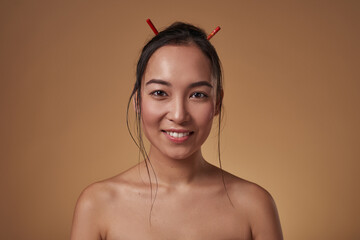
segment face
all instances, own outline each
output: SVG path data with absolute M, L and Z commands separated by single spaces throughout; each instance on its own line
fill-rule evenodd
M 160 47 L 150 58 L 142 81 L 141 102 L 143 131 L 151 144 L 150 154 L 155 152 L 169 158 L 176 159 L 184 159 L 193 156 L 201 151 L 201 146 L 209 135 L 215 113 L 215 100 L 216 96 L 214 83 L 211 76 L 211 69 L 210 62 L 207 57 L 203 54 L 199 48 L 193 45 L 181 46 L 170 46 Z

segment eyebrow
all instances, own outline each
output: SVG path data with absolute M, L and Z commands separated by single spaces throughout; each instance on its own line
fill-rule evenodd
M 172 86 L 172 84 L 166 81 L 158 79 L 152 79 L 145 83 L 146 86 L 152 84 L 159 84 L 167 86 Z M 207 81 L 198 81 L 200 82 L 191 83 L 188 88 L 192 88 L 202 86 L 206 86 L 212 88 L 214 87 Z
M 206 86 L 212 88 L 214 87 L 207 81 L 200 81 L 198 82 L 197 82 L 190 84 L 189 88 L 192 88 L 200 86 Z
M 159 84 L 167 86 L 171 86 L 171 83 L 168 82 L 163 80 L 157 79 L 152 79 L 150 80 L 145 84 L 146 86 L 152 84 Z

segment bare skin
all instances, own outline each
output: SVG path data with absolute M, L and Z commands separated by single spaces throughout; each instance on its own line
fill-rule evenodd
M 201 239 L 212 240 L 266 240 L 279 240 L 283 239 L 278 215 L 274 201 L 268 192 L 259 186 L 227 173 L 208 163 L 202 158 L 201 147 L 210 132 L 212 120 L 217 113 L 215 95 L 215 87 L 211 78 L 210 62 L 196 46 L 166 46 L 157 50 L 150 59 L 144 77 L 142 88 L 142 125 L 146 136 L 151 144 L 149 156 L 152 165 L 149 175 L 144 162 L 112 178 L 91 185 L 83 191 L 76 206 L 71 237 L 72 240 L 115 240 L 146 239 L 197 240 Z M 172 132 L 186 133 L 184 137 L 171 136 Z M 222 177 L 224 175 L 226 185 L 225 189 Z
M 149 222 L 151 204 L 150 187 L 146 180 L 144 163 L 108 180 L 91 185 L 83 192 L 78 202 L 74 218 L 73 230 L 71 239 L 85 239 L 89 240 L 96 239 L 118 240 L 139 239 L 186 239 L 191 240 L 206 239 L 210 240 L 233 239 L 245 240 L 250 239 L 282 239 L 280 224 L 275 205 L 270 195 L 264 190 L 258 186 L 226 173 L 226 180 L 228 192 L 234 206 L 230 203 L 223 186 L 220 172 L 217 168 L 206 163 L 202 164 L 199 175 L 188 182 L 169 185 L 159 184 L 158 191 L 151 215 L 151 227 Z M 143 182 L 139 174 L 139 167 L 145 181 Z

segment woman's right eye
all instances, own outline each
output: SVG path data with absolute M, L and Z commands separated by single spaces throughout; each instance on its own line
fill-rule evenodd
M 164 97 L 168 95 L 163 91 L 161 90 L 157 90 L 152 92 L 151 91 L 150 95 L 158 97 Z

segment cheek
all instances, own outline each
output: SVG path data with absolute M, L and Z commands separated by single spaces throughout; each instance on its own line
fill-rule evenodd
M 160 113 L 159 108 L 157 105 L 150 101 L 143 100 L 142 104 L 141 105 L 142 112 L 141 113 L 141 118 L 145 132 L 147 132 L 150 130 L 149 127 L 153 127 L 156 126 L 161 118 L 161 111 Z
M 197 118 L 196 118 L 199 125 L 204 126 L 209 125 L 209 128 L 211 128 L 213 119 L 215 114 L 214 105 L 212 104 L 208 104 L 206 105 L 196 109 L 196 114 Z

